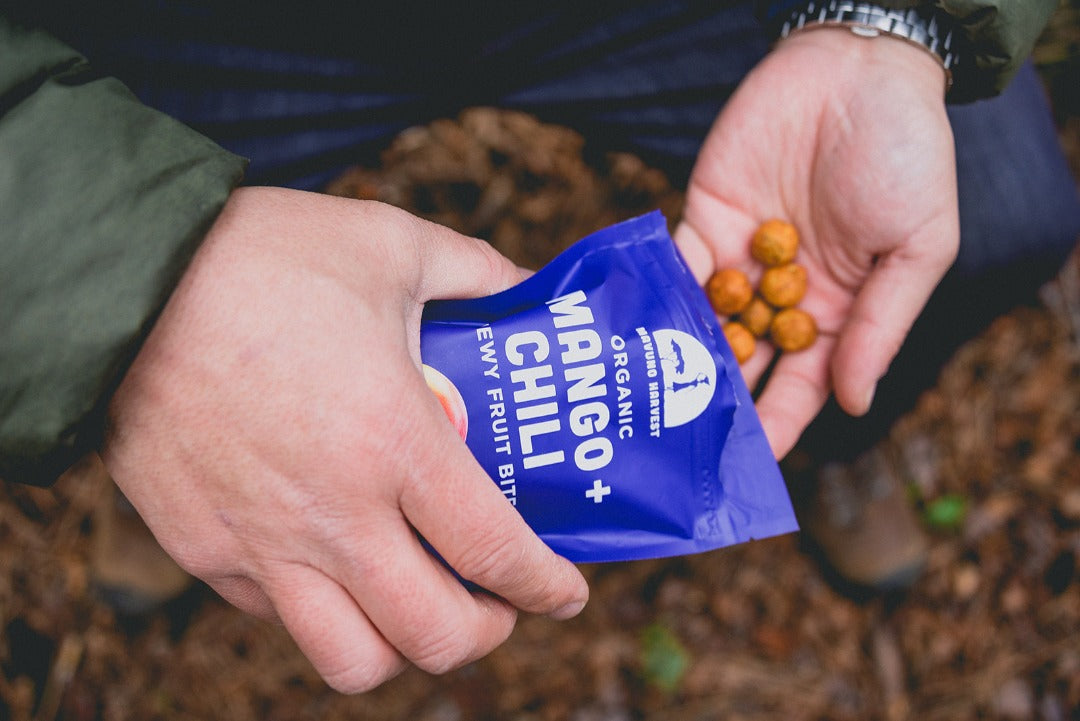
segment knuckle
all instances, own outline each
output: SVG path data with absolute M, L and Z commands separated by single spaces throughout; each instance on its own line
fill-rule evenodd
M 235 575 L 217 579 L 207 579 L 208 584 L 227 601 L 237 608 L 254 617 L 270 621 L 279 620 L 272 603 L 260 586 L 251 578 L 239 575 Z
M 185 573 L 205 581 L 224 574 L 224 570 L 217 554 L 203 549 L 198 544 L 179 544 L 168 542 L 162 542 L 162 548 Z
M 475 252 L 479 255 L 480 260 L 484 267 L 483 277 L 492 279 L 491 292 L 500 289 L 502 285 L 516 281 L 520 279 L 514 266 L 488 243 L 480 239 L 470 238 Z
M 557 585 L 555 576 L 545 572 L 546 566 L 539 564 L 531 558 L 522 544 L 503 535 L 493 534 L 473 544 L 454 567 L 460 575 L 484 588 L 505 598 L 515 606 L 529 612 L 546 613 L 554 610 L 569 600 L 569 592 Z
M 416 652 L 409 655 L 411 661 L 419 668 L 433 674 L 443 674 L 461 666 L 476 657 L 477 645 L 474 636 L 457 622 L 445 622 L 440 629 L 430 629 L 422 636 Z
M 396 660 L 374 659 L 369 656 L 350 661 L 342 660 L 340 664 L 333 665 L 328 668 L 317 669 L 327 685 L 339 693 L 352 695 L 364 693 L 372 690 L 401 673 L 404 668 L 404 663 Z
M 486 587 L 490 584 L 504 585 L 508 575 L 527 573 L 528 566 L 525 562 L 525 549 L 504 522 L 477 536 L 452 562 L 456 571 L 467 579 Z

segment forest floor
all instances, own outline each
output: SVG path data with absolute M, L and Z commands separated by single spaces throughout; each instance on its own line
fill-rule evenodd
M 0 496 L 0 718 L 15 721 L 193 719 L 252 720 L 591 721 L 743 719 L 812 720 L 982 719 L 1064 721 L 1080 719 L 1080 255 L 1075 255 L 1032 304 L 1013 310 L 959 349 L 930 388 L 877 447 L 909 489 L 931 544 L 928 567 L 909 592 L 891 597 L 846 593 L 830 582 L 798 533 L 691 557 L 585 566 L 593 594 L 583 614 L 568 623 L 524 616 L 508 642 L 482 660 L 438 678 L 413 669 L 365 696 L 346 697 L 328 690 L 282 629 L 243 615 L 200 584 L 163 611 L 138 620 L 119 616 L 94 593 L 88 567 L 95 506 L 110 482 L 92 462 L 48 491 L 6 484 Z M 599 169 L 582 162 L 580 137 L 524 116 L 479 109 L 402 135 L 377 169 L 352 171 L 330 189 L 340 194 L 380 197 L 470 233 L 483 233 L 510 255 L 532 264 L 590 230 L 656 206 L 677 217 L 682 196 L 660 175 L 630 156 L 613 156 Z M 1062 145 L 1080 179 L 1080 3 L 1064 3 L 1035 54 L 1055 107 Z M 505 160 L 501 168 L 464 176 L 446 171 L 470 153 L 494 150 Z

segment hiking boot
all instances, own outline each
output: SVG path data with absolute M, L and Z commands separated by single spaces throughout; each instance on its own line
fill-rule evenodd
M 860 588 L 883 592 L 904 590 L 913 584 L 925 566 L 929 544 L 894 466 L 890 464 L 882 451 L 874 447 L 849 464 L 827 463 L 808 476 L 809 487 L 792 494 L 803 531 L 821 552 L 827 564 L 846 582 Z
M 110 481 L 94 512 L 89 569 L 91 580 L 97 592 L 116 611 L 127 616 L 140 616 L 155 611 L 179 596 L 193 584 L 193 578 L 178 566 L 161 547 L 134 508 L 118 488 Z

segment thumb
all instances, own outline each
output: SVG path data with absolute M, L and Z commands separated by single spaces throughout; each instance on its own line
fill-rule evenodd
M 914 244 L 881 257 L 856 297 L 850 315 L 839 336 L 831 364 L 831 372 L 835 396 L 841 408 L 854 415 L 861 415 L 869 411 L 878 380 L 885 374 L 907 335 L 956 253 L 956 244 L 936 240 L 930 243 Z
M 463 235 L 441 225 L 424 222 L 417 243 L 419 257 L 420 281 L 418 291 L 420 301 L 480 297 L 493 294 L 506 289 L 522 281 L 525 276 L 517 266 L 483 240 Z

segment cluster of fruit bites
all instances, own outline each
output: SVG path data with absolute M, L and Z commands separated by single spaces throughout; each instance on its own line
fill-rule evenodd
M 722 329 L 738 362 L 743 363 L 753 354 L 758 339 L 768 339 L 780 350 L 790 352 L 804 350 L 813 344 L 817 336 L 816 323 L 811 315 L 797 306 L 805 294 L 807 285 L 807 270 L 795 262 L 799 242 L 798 232 L 793 225 L 783 220 L 772 219 L 764 222 L 756 230 L 751 241 L 751 256 L 765 266 L 755 290 L 746 273 L 736 268 L 723 268 L 714 273 L 707 282 L 706 289 L 710 302 L 717 314 L 728 318 Z

